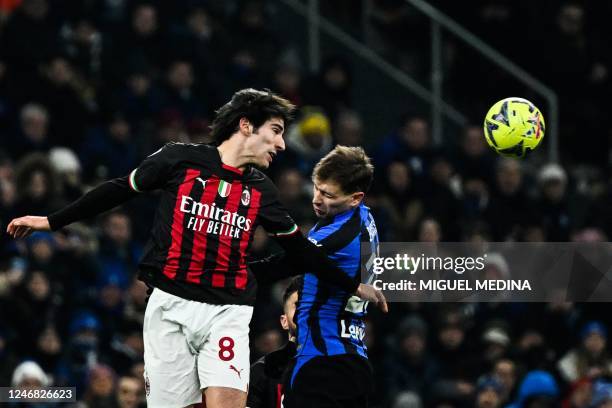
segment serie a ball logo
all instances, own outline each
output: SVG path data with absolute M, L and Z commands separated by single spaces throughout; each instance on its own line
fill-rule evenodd
M 511 97 L 499 101 L 492 106 L 487 113 L 484 122 L 484 129 L 485 137 L 489 146 L 499 154 L 506 157 L 523 158 L 538 146 L 544 137 L 545 129 L 545 124 L 543 116 L 537 107 L 527 99 Z

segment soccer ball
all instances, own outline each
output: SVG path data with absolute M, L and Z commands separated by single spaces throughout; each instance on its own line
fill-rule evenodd
M 492 106 L 487 113 L 484 122 L 484 131 L 486 140 L 490 147 L 502 156 L 517 158 L 523 158 L 540 144 L 544 136 L 545 130 L 545 124 L 543 116 L 537 107 L 525 98 L 511 97 L 499 101 Z

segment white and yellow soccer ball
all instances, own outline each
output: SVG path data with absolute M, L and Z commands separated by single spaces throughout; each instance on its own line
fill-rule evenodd
M 543 116 L 538 108 L 528 100 L 516 97 L 510 97 L 499 101 L 492 106 L 487 113 L 484 122 L 484 131 L 486 140 L 490 147 L 502 156 L 517 158 L 523 158 L 540 144 L 544 136 L 545 130 L 545 124 Z

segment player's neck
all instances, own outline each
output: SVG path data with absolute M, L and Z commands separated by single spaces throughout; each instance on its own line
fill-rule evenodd
M 232 167 L 237 168 L 243 170 L 247 167 L 248 161 L 242 153 L 243 152 L 242 145 L 243 145 L 242 141 L 235 137 L 226 140 L 217 147 L 222 163 Z

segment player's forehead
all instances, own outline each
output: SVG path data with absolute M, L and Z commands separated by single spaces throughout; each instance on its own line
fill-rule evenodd
M 291 294 L 287 299 L 287 303 L 289 304 L 294 303 L 298 300 L 298 292 L 297 290 L 292 293 Z
M 295 304 L 298 300 L 298 291 L 296 290 L 288 297 L 283 306 L 284 310 L 286 311 L 295 306 Z
M 316 188 L 321 191 L 335 195 L 344 195 L 341 187 L 339 183 L 334 180 L 330 179 L 321 179 L 317 177 L 313 177 L 313 183 Z
M 277 126 L 281 128 L 282 129 L 284 129 L 284 119 L 281 117 L 270 117 L 265 123 L 264 121 L 264 126 L 272 127 L 273 126 Z

